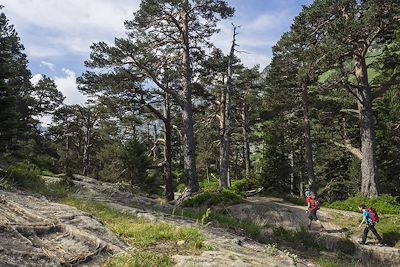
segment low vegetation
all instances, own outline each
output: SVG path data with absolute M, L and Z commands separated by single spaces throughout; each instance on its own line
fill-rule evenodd
M 71 198 L 65 198 L 61 203 L 76 207 L 81 210 L 87 212 L 105 223 L 109 229 L 122 238 L 132 247 L 138 249 L 112 258 L 107 264 L 107 266 L 172 266 L 173 261 L 170 256 L 176 254 L 185 254 L 190 255 L 200 253 L 203 249 L 212 249 L 204 243 L 205 238 L 198 229 L 187 227 L 178 227 L 165 223 L 158 223 L 145 219 L 136 217 L 116 211 L 102 204 L 82 201 Z
M 377 198 L 368 199 L 358 195 L 343 201 L 330 203 L 332 204 L 325 205 L 330 208 L 350 211 L 357 212 L 359 204 L 363 203 L 368 207 L 375 207 L 380 217 L 380 221 L 376 226 L 377 231 L 381 234 L 385 241 L 388 245 L 400 248 L 400 204 L 398 203 L 396 198 L 388 195 L 384 195 Z M 332 214 L 333 222 L 338 225 L 349 230 L 350 234 L 356 235 L 361 237 L 363 228 L 357 228 L 361 220 L 361 214 L 358 219 L 357 219 L 352 216 L 345 216 L 337 214 L 336 215 Z M 373 238 L 372 233 L 369 238 Z
M 51 182 L 46 183 L 44 179 L 40 175 L 44 173 L 49 174 L 51 173 L 47 172 L 41 172 L 38 167 L 33 164 L 23 163 L 25 162 L 19 162 L 1 171 L 0 174 L 1 180 L 0 185 L 4 188 L 11 187 L 15 187 L 23 189 L 30 191 L 34 193 L 38 193 L 47 197 L 51 199 L 55 199 L 67 197 L 74 189 L 73 184 L 66 178 L 61 179 L 57 181 Z
M 400 215 L 400 203 L 398 202 L 398 198 L 388 195 L 383 195 L 379 197 L 375 198 L 367 198 L 360 196 L 362 195 L 357 195 L 357 196 L 349 198 L 343 201 L 337 201 L 326 205 L 326 207 L 337 209 L 350 211 L 357 212 L 359 205 L 364 204 L 368 207 L 373 207 L 381 214 L 395 214 Z

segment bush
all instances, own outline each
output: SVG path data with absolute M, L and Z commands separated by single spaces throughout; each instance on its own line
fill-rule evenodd
M 239 194 L 231 190 L 227 189 L 222 189 L 222 190 L 214 192 L 206 191 L 198 194 L 191 198 L 184 201 L 182 205 L 185 207 L 201 207 L 205 206 L 209 207 L 222 203 L 232 204 L 239 203 L 241 202 L 243 197 Z
M 368 207 L 372 207 L 376 208 L 376 209 L 379 214 L 400 214 L 400 205 L 397 201 L 397 198 L 389 195 L 383 195 L 377 198 L 365 198 L 359 194 L 354 197 L 348 199 L 344 201 L 338 201 L 331 203 L 325 206 L 330 208 L 344 210 L 356 212 L 358 211 L 358 205 L 364 204 Z
M 258 186 L 256 180 L 245 179 L 241 179 L 239 180 L 232 180 L 231 187 L 230 189 L 238 193 L 253 189 L 254 189 L 254 187 Z
M 178 193 L 182 193 L 185 189 L 186 188 L 185 184 L 181 183 L 182 184 L 178 184 L 176 187 L 176 190 Z
M 220 187 L 219 186 L 219 181 L 217 180 L 212 180 L 210 181 L 204 180 L 200 182 L 200 187 L 203 191 L 208 192 L 214 192 L 218 191 Z
M 6 179 L 8 180 L 13 184 L 19 187 L 34 190 L 39 190 L 45 187 L 45 183 L 43 179 L 41 179 L 40 175 L 40 171 L 35 165 L 22 162 L 20 162 L 11 166 L 6 169 Z
M 54 199 L 63 198 L 67 197 L 69 194 L 73 192 L 74 188 L 70 181 L 69 181 L 65 179 L 62 180 L 57 182 L 53 182 L 48 184 L 42 188 L 41 187 L 40 193 L 41 193 L 47 197 Z

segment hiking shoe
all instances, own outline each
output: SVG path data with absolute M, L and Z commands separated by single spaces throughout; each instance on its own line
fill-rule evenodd
M 386 247 L 387 245 L 383 243 L 379 243 L 378 246 L 381 247 Z
M 363 245 L 365 245 L 365 243 L 361 241 L 358 241 L 358 244 Z

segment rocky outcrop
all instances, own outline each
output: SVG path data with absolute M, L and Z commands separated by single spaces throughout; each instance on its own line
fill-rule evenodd
M 30 196 L 20 192 L 10 192 L 0 191 L 0 266 L 97 266 L 111 255 L 122 251 L 128 247 L 102 224 L 94 218 L 87 214 L 69 206 L 49 202 L 44 198 Z

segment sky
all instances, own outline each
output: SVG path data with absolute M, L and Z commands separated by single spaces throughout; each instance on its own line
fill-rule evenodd
M 112 44 L 115 37 L 125 37 L 125 31 L 123 22 L 133 18 L 133 12 L 139 8 L 140 0 L 2 0 L 3 10 L 10 22 L 15 27 L 27 54 L 33 82 L 38 81 L 43 74 L 53 78 L 58 88 L 66 98 L 64 104 L 84 104 L 87 98 L 77 90 L 76 77 L 80 76 L 85 70 L 84 63 L 89 57 L 91 44 L 102 41 Z M 240 26 L 237 38 L 238 50 L 243 51 L 238 54 L 245 66 L 250 67 L 259 64 L 261 69 L 267 66 L 271 60 L 273 46 L 284 32 L 288 31 L 295 16 L 299 14 L 303 5 L 310 5 L 313 0 L 227 0 L 230 6 L 235 8 L 235 16 L 219 23 L 220 32 L 212 37 L 212 42 L 228 54 L 232 38 L 232 27 L 231 23 Z

